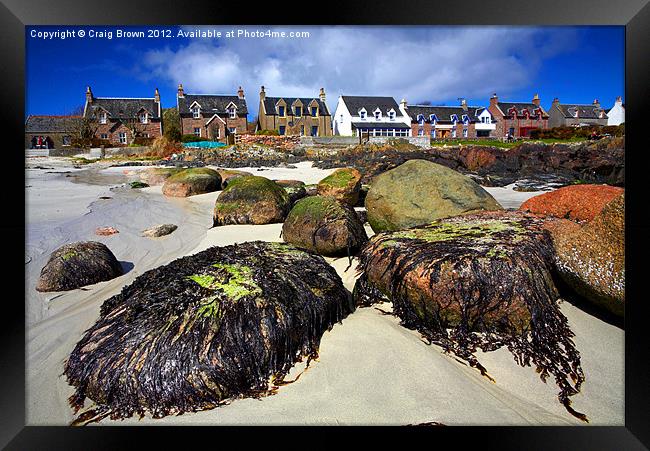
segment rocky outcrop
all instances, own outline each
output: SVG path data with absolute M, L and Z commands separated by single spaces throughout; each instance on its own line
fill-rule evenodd
M 219 195 L 216 201 L 213 216 L 213 226 L 233 224 L 263 224 L 283 222 L 290 208 L 289 197 L 284 189 L 271 180 L 257 176 L 250 176 L 233 179 Z
M 423 225 L 440 218 L 486 210 L 496 210 L 501 208 L 494 198 L 470 178 L 443 166 L 424 160 L 410 160 L 400 166 L 374 178 L 366 199 L 365 204 L 369 223 L 375 232 L 392 231 Z
M 606 205 L 617 197 L 624 193 L 624 189 L 605 185 L 575 185 L 565 187 L 530 198 L 520 206 L 520 210 L 551 217 L 568 219 L 580 222 L 591 221 Z
M 123 268 L 106 245 L 98 242 L 89 241 L 67 244 L 60 247 L 51 254 L 46 265 L 42 269 L 35 289 L 42 292 L 59 291 L 65 291 L 74 289 L 104 281 L 110 280 L 123 274 Z
M 282 234 L 285 241 L 296 246 L 327 256 L 335 256 L 355 254 L 361 246 L 367 242 L 367 235 L 362 223 L 352 207 L 328 196 L 309 196 L 297 202 L 288 215 L 283 225 Z
M 158 225 L 145 230 L 142 232 L 142 236 L 149 237 L 159 237 L 168 235 L 175 231 L 178 227 L 174 224 L 161 224 L 163 225 Z
M 348 294 L 335 270 L 321 257 L 282 243 L 266 243 L 258 241 L 223 247 L 214 247 L 146 272 L 101 306 L 100 317 L 78 342 L 65 364 L 64 374 L 75 391 L 69 402 L 76 412 L 88 397 L 97 405 L 91 412 L 82 414 L 74 424 L 97 421 L 105 417 L 122 418 L 149 413 L 155 418 L 216 407 L 225 401 L 237 397 L 256 397 L 266 394 L 279 384 L 297 360 L 317 358 L 321 335 L 353 310 Z
M 187 168 L 167 178 L 163 185 L 162 191 L 164 195 L 172 197 L 184 197 L 216 191 L 220 190 L 221 184 L 221 177 L 217 171 L 207 168 Z
M 331 174 L 320 181 L 317 187 L 317 194 L 324 196 L 330 196 L 351 206 L 355 206 L 358 202 L 361 185 L 361 173 L 357 170 L 353 168 L 339 168 Z
M 360 253 L 360 276 L 355 287 L 355 297 L 361 306 L 384 300 L 392 300 L 394 312 L 406 327 L 418 329 L 427 339 L 487 374 L 473 353 L 478 348 L 489 351 L 506 345 L 522 366 L 535 365 L 543 380 L 553 374 L 560 389 L 559 399 L 573 415 L 586 419 L 570 407 L 569 397 L 578 392 L 584 376 L 580 367 L 579 355 L 571 339 L 573 335 L 557 304 L 558 294 L 551 275 L 553 264 L 553 248 L 548 232 L 543 229 L 543 219 L 517 212 L 488 212 L 442 219 L 425 227 L 378 234 L 373 237 Z
M 577 293 L 588 300 L 620 317 L 624 315 L 625 295 L 625 247 L 624 236 L 625 224 L 624 193 L 605 206 L 599 214 L 590 222 L 581 227 L 566 221 L 551 222 L 547 227 L 551 232 L 555 248 L 557 269 L 563 280 Z

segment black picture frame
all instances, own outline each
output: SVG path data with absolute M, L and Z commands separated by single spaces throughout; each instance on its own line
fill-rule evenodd
M 516 2 L 510 1 L 463 0 L 459 2 L 431 1 L 392 2 L 384 0 L 349 2 L 345 4 L 318 2 L 306 7 L 236 2 L 202 2 L 187 0 L 181 2 L 142 0 L 135 2 L 116 0 L 110 2 L 63 0 L 55 3 L 47 0 L 3 0 L 0 10 L 0 50 L 4 67 L 0 110 L 6 147 L 2 149 L 11 193 L 18 190 L 24 194 L 24 156 L 19 150 L 23 144 L 25 80 L 25 25 L 53 25 L 232 24 L 373 25 L 624 25 L 626 29 L 626 70 L 625 83 L 626 115 L 626 254 L 628 303 L 625 318 L 625 427 L 503 427 L 401 428 L 362 430 L 378 439 L 395 438 L 399 441 L 416 434 L 432 447 L 442 438 L 471 447 L 503 449 L 631 450 L 650 448 L 650 397 L 649 348 L 645 334 L 648 316 L 643 293 L 644 266 L 648 248 L 646 238 L 650 229 L 643 187 L 646 155 L 650 150 L 642 138 L 646 128 L 642 122 L 648 110 L 650 7 L 647 0 L 628 0 L 623 3 L 606 0 L 556 0 Z M 54 427 L 25 426 L 25 338 L 24 305 L 17 301 L 27 287 L 10 281 L 25 280 L 20 264 L 24 250 L 18 237 L 25 236 L 25 197 L 13 195 L 4 199 L 6 214 L 0 224 L 1 233 L 14 245 L 4 254 L 4 320 L 1 327 L 0 364 L 0 445 L 10 449 L 122 449 L 150 445 L 153 441 L 167 445 L 181 439 L 188 448 L 191 440 L 204 439 L 207 446 L 227 446 L 223 435 L 238 437 L 236 443 L 287 443 L 296 439 L 296 446 L 310 446 L 322 432 L 312 428 L 270 433 L 266 430 L 250 433 L 237 428 L 222 428 L 215 434 L 212 428 Z M 285 14 L 292 9 L 303 13 L 290 18 Z M 348 428 L 354 433 L 363 428 Z M 340 446 L 338 441 L 329 446 Z

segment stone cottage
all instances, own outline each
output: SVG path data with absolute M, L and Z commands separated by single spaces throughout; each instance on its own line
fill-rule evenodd
M 95 136 L 110 145 L 123 146 L 134 143 L 136 138 L 155 138 L 163 135 L 162 122 L 162 114 L 159 91 L 156 87 L 153 98 L 132 98 L 94 97 L 89 85 L 86 92 L 86 99 L 83 116 L 92 119 L 97 128 Z
M 185 93 L 183 85 L 179 84 L 177 94 L 177 107 L 181 123 L 180 128 L 183 135 L 193 134 L 199 137 L 221 142 L 226 142 L 229 136 L 247 132 L 247 119 L 248 111 L 243 89 L 239 87 L 236 95 L 190 94 Z
M 549 114 L 549 118 L 548 123 L 549 127 L 572 126 L 585 126 L 596 125 L 605 126 L 608 122 L 608 116 L 605 111 L 600 105 L 598 99 L 595 99 L 592 104 L 561 104 L 558 98 L 554 98 Z
M 78 133 L 81 121 L 81 116 L 62 116 L 40 115 L 31 115 L 27 117 L 25 124 L 25 149 L 59 149 L 68 147 L 72 145 L 75 137 Z
M 508 135 L 516 138 L 529 136 L 531 131 L 535 129 L 545 129 L 549 128 L 548 122 L 549 118 L 548 114 L 543 108 L 539 97 L 536 93 L 531 102 L 500 102 L 495 92 L 490 99 L 489 111 L 496 122 L 495 137 L 501 138 Z
M 258 120 L 255 131 L 268 130 L 276 130 L 279 135 L 310 136 L 332 136 L 331 115 L 327 106 L 325 92 L 322 87 L 318 97 L 310 98 L 284 97 L 267 97 L 264 86 L 261 86 Z

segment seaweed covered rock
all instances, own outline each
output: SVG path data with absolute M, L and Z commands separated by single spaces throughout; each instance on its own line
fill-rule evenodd
M 74 289 L 104 281 L 110 280 L 123 274 L 123 268 L 107 246 L 98 242 L 90 241 L 86 242 L 78 242 L 64 245 L 54 251 L 41 271 L 39 279 L 35 289 L 42 292 L 57 291 L 65 291 Z
M 286 216 L 290 207 L 289 197 L 285 190 L 269 179 L 258 176 L 247 176 L 232 180 L 225 189 L 221 192 L 216 200 L 213 217 L 213 226 L 233 224 L 265 224 L 282 222 Z
M 487 210 L 498 210 L 502 208 L 491 195 L 470 178 L 444 166 L 424 160 L 407 160 L 407 162 L 374 178 L 365 201 L 368 221 L 374 232 L 392 231 L 424 225 L 441 218 Z
M 351 168 L 341 168 L 336 170 L 331 174 L 320 181 L 317 186 L 317 193 L 320 195 L 333 197 L 342 202 L 346 203 L 351 206 L 355 206 L 358 202 L 361 185 L 361 174 L 357 169 Z
M 172 197 L 184 197 L 216 191 L 220 190 L 221 184 L 221 177 L 217 171 L 209 168 L 199 167 L 201 168 L 191 168 L 185 169 L 167 178 L 163 185 L 162 190 L 164 195 Z
M 556 255 L 556 267 L 561 277 L 575 292 L 599 306 L 621 317 L 623 316 L 625 300 L 625 253 L 624 232 L 625 228 L 624 193 L 605 206 L 599 214 L 590 222 L 581 227 L 564 221 L 548 224 L 554 243 Z
M 560 389 L 559 399 L 571 414 L 584 418 L 570 407 L 569 397 L 577 393 L 584 378 L 578 353 L 572 341 L 573 335 L 557 304 L 558 293 L 552 279 L 553 248 L 549 233 L 543 227 L 543 220 L 518 212 L 486 212 L 438 220 L 425 227 L 375 235 L 360 253 L 360 276 L 354 290 L 358 306 L 388 299 L 393 302 L 393 310 L 404 326 L 419 330 L 430 342 L 435 343 L 487 374 L 474 355 L 476 350 L 490 351 L 505 345 L 521 366 L 535 365 L 543 380 L 553 374 Z
M 360 247 L 367 242 L 368 238 L 362 223 L 353 208 L 328 196 L 311 196 L 298 201 L 288 215 L 283 225 L 282 234 L 285 241 L 299 247 L 325 255 L 330 256 L 349 255 L 357 252 Z
M 307 193 L 304 185 L 302 186 L 288 186 L 283 188 L 287 194 L 289 198 L 289 202 L 292 207 L 297 201 L 307 196 Z
M 225 401 L 240 396 L 262 396 L 279 383 L 297 361 L 316 357 L 322 334 L 354 309 L 349 296 L 335 270 L 321 257 L 282 243 L 266 243 L 258 241 L 222 247 L 214 247 L 146 272 L 102 305 L 99 319 L 82 337 L 65 363 L 64 374 L 76 390 L 69 400 L 76 412 L 84 405 L 85 398 L 90 398 L 98 407 L 80 415 L 76 423 L 97 421 L 105 417 L 122 418 L 149 413 L 156 419 L 167 415 L 213 408 Z
M 175 231 L 179 227 L 174 224 L 162 224 L 144 230 L 142 232 L 142 236 L 156 238 L 154 237 L 159 237 L 168 235 Z
M 218 171 L 220 175 L 222 180 L 221 189 L 225 189 L 230 181 L 234 179 L 247 176 L 253 175 L 249 172 L 231 169 L 219 169 Z
M 542 215 L 582 222 L 591 221 L 606 205 L 625 192 L 623 188 L 604 185 L 575 185 L 565 187 L 530 198 L 520 206 L 520 210 Z
M 149 185 L 150 186 L 162 185 L 168 178 L 182 171 L 182 168 L 168 167 L 162 168 L 148 168 L 140 172 L 140 181 Z

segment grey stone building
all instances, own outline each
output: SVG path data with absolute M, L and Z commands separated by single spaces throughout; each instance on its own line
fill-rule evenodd
M 549 127 L 572 126 L 585 126 L 598 125 L 605 126 L 608 122 L 608 117 L 605 111 L 600 105 L 598 99 L 594 100 L 592 104 L 587 105 L 581 104 L 561 104 L 558 98 L 554 98 L 549 114 L 549 119 L 548 123 Z

